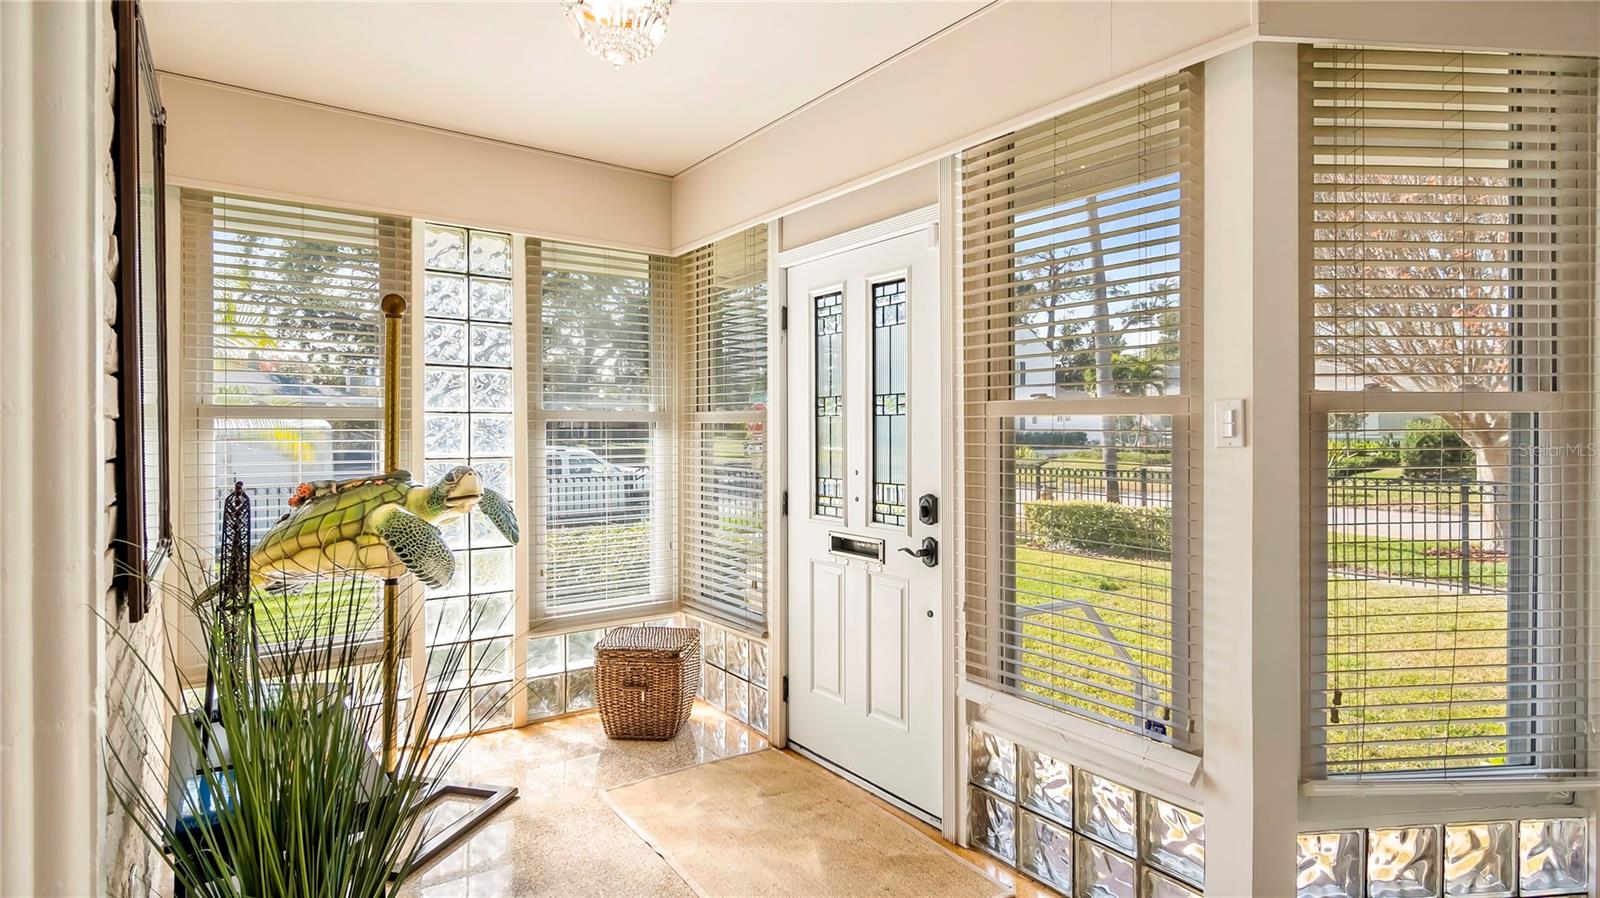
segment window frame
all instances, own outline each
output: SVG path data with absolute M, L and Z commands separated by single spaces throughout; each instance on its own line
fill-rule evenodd
M 675 353 L 676 260 L 647 253 L 627 253 L 644 256 L 650 295 L 646 302 L 652 325 L 650 343 L 649 410 L 608 411 L 545 408 L 544 297 L 545 245 L 582 251 L 613 252 L 607 248 L 527 237 L 525 249 L 518 254 L 524 269 L 518 280 L 526 296 L 523 302 L 527 368 L 526 424 L 521 429 L 527 434 L 526 477 L 530 527 L 529 570 L 520 582 L 527 591 L 526 629 L 533 636 L 584 629 L 616 620 L 655 617 L 679 611 L 679 589 L 672 529 L 677 517 L 677 450 L 676 377 L 679 360 Z M 544 532 L 531 532 L 545 523 L 551 460 L 558 461 L 564 476 L 575 469 L 572 458 L 549 455 L 548 426 L 565 422 L 576 424 L 646 424 L 649 429 L 649 457 L 656 475 L 652 477 L 649 512 L 652 546 L 659 544 L 666 550 L 649 549 L 651 590 L 660 597 L 652 601 L 622 605 L 604 603 L 569 613 L 552 613 L 545 602 L 546 580 L 537 573 L 545 563 L 538 550 L 544 546 Z M 542 473 L 537 483 L 531 474 Z
M 1407 65 L 1390 57 L 1437 52 L 1440 60 L 1467 53 L 1301 45 L 1300 126 L 1308 131 L 1296 160 L 1301 184 L 1302 377 L 1306 514 L 1302 535 L 1305 626 L 1301 776 L 1307 794 L 1341 795 L 1351 791 L 1430 791 L 1447 785 L 1454 791 L 1509 791 L 1535 783 L 1561 784 L 1584 778 L 1596 743 L 1581 732 L 1538 732 L 1538 728 L 1581 718 L 1595 699 L 1583 693 L 1600 659 L 1580 617 L 1589 611 L 1581 597 L 1593 586 L 1545 588 L 1542 583 L 1576 577 L 1590 581 L 1594 532 L 1565 533 L 1558 523 L 1584 520 L 1594 479 L 1587 459 L 1560 450 L 1550 459 L 1537 446 L 1594 445 L 1593 366 L 1578 365 L 1570 378 L 1583 382 L 1575 389 L 1560 389 L 1557 376 L 1566 360 L 1580 360 L 1594 352 L 1593 331 L 1558 335 L 1552 322 L 1560 318 L 1555 287 L 1542 287 L 1534 297 L 1520 292 L 1497 301 L 1511 307 L 1505 340 L 1511 347 L 1507 389 L 1404 390 L 1360 389 L 1338 386 L 1337 378 L 1373 378 L 1371 372 L 1319 371 L 1318 341 L 1347 335 L 1320 332 L 1316 306 L 1332 296 L 1317 293 L 1318 285 L 1342 280 L 1338 276 L 1318 277 L 1318 265 L 1334 266 L 1341 260 L 1315 256 L 1315 232 L 1334 223 L 1316 219 L 1314 193 L 1332 190 L 1315 182 L 1320 157 L 1360 156 L 1353 166 L 1364 166 L 1368 146 L 1323 148 L 1308 137 L 1315 121 L 1358 106 L 1313 107 L 1316 89 L 1310 73 L 1318 51 L 1372 52 L 1388 64 Z M 1561 548 L 1547 552 L 1548 536 L 1517 537 L 1507 551 L 1506 622 L 1506 711 L 1496 720 L 1507 723 L 1505 765 L 1450 766 L 1447 753 L 1405 759 L 1442 766 L 1416 770 L 1329 772 L 1327 711 L 1331 710 L 1330 655 L 1329 463 L 1329 416 L 1341 413 L 1380 414 L 1493 414 L 1532 417 L 1530 426 L 1507 425 L 1513 459 L 1507 463 L 1508 506 L 1529 508 L 1528 517 L 1512 516 L 1511 522 L 1560 532 Z M 1448 294 L 1392 296 L 1362 292 L 1347 299 L 1391 305 L 1449 303 Z M 1577 612 L 1578 623 L 1521 628 L 1511 622 L 1516 615 L 1565 617 Z M 1562 633 L 1550 642 L 1521 646 L 1531 660 L 1517 662 L 1517 633 Z M 1520 272 L 1519 239 L 1507 241 L 1512 259 L 1467 261 Z M 1540 688 L 1561 688 L 1576 669 L 1576 695 L 1539 696 Z M 1554 219 L 1575 214 L 1552 205 L 1535 210 Z M 1596 307 L 1592 275 L 1584 301 L 1591 317 Z M 1534 679 L 1517 680 L 1515 668 L 1540 670 Z M 1591 197 L 1587 221 L 1593 239 L 1596 201 Z M 1511 219 L 1502 226 L 1514 235 L 1519 231 L 1513 202 Z M 1437 721 L 1442 726 L 1479 719 L 1450 717 Z M 1531 461 L 1514 460 L 1517 448 L 1533 452 Z M 1519 181 L 1515 162 L 1506 168 L 1506 180 Z M 1515 443 L 1518 432 L 1534 435 L 1534 443 Z M 1560 656 L 1538 661 L 1541 645 Z M 1533 244 L 1535 251 L 1549 253 L 1559 244 Z M 1517 276 L 1503 282 L 1516 291 L 1524 290 Z M 1528 577 L 1526 589 L 1518 590 L 1514 577 Z M 1397 707 L 1401 705 L 1361 705 L 1362 710 Z M 1532 269 L 1558 264 L 1547 261 L 1528 263 Z M 1551 596 L 1557 604 L 1541 607 L 1536 603 Z M 1435 666 L 1418 670 L 1455 670 L 1454 660 L 1449 667 Z M 1595 174 L 1592 166 L 1585 174 L 1592 190 Z M 1515 480 L 1518 470 L 1530 472 L 1531 479 Z M 1454 282 L 1440 277 L 1431 282 L 1446 287 Z M 1534 692 L 1517 698 L 1518 685 Z M 1531 352 L 1526 346 L 1534 340 L 1544 344 Z M 1428 740 L 1448 745 L 1449 735 Z M 1417 223 L 1401 220 L 1397 227 L 1417 227 Z M 1514 498 L 1519 483 L 1527 498 Z M 1523 754 L 1528 763 L 1508 763 Z M 1503 188 L 1516 197 L 1516 184 Z M 1361 260 L 1380 266 L 1387 260 Z M 1441 165 L 1441 176 L 1454 171 Z M 1475 224 L 1486 231 L 1495 224 Z M 1488 376 L 1474 370 L 1472 379 Z
M 226 432 L 225 421 L 263 421 L 324 420 L 334 428 L 350 424 L 373 433 L 374 466 L 382 467 L 382 404 L 275 405 L 258 401 L 247 404 L 216 402 L 218 343 L 214 332 L 217 298 L 215 269 L 216 231 L 225 224 L 217 213 L 218 205 L 236 201 L 245 209 L 260 207 L 371 218 L 377 231 L 377 295 L 403 289 L 412 282 L 411 240 L 406 220 L 375 212 L 179 186 L 175 214 L 169 218 L 177 237 L 176 270 L 179 306 L 176 347 L 179 397 L 175 469 L 189 472 L 174 495 L 174 531 L 196 561 L 215 551 L 216 526 L 221 520 L 199 511 L 226 487 L 217 480 L 219 434 Z M 181 610 L 179 625 L 186 634 L 175 658 L 182 677 L 203 679 L 205 662 L 198 619 L 190 609 Z M 410 376 L 401 383 L 401 448 L 403 456 L 410 438 Z M 382 647 L 382 634 L 374 627 L 354 648 L 360 658 L 377 659 Z M 384 329 L 375 304 L 372 328 L 380 343 L 379 368 Z M 262 645 L 262 658 L 270 663 L 283 646 L 275 643 Z M 403 322 L 399 352 L 408 353 L 411 329 Z M 184 246 L 209 246 L 209 251 L 185 259 Z M 413 655 L 410 644 L 401 646 L 402 659 Z M 262 488 L 246 481 L 247 493 Z M 256 494 L 253 515 L 262 507 Z M 285 494 L 294 484 L 279 485 Z
M 966 607 L 961 635 L 962 696 L 1057 729 L 1113 745 L 1187 781 L 1197 769 L 1202 750 L 1200 659 L 1200 495 L 1202 468 L 1200 408 L 1203 227 L 1201 223 L 1203 78 L 1196 68 L 1168 78 L 1189 78 L 1192 144 L 1182 147 L 1191 171 L 1176 179 L 1179 234 L 1163 241 L 1187 244 L 1176 255 L 1179 299 L 1177 391 L 1158 395 L 1135 395 L 1019 398 L 1016 327 L 1007 333 L 982 320 L 994 312 L 964 300 L 965 291 L 1016 296 L 1012 279 L 1018 244 L 1031 238 L 1021 234 L 1022 215 L 1037 215 L 1051 204 L 1034 200 L 1020 210 L 1013 199 L 1006 225 L 990 222 L 982 227 L 1009 235 L 968 244 L 967 205 L 983 204 L 987 218 L 996 218 L 1004 198 L 1018 193 L 1017 178 L 988 182 L 981 201 L 966 195 L 962 179 L 974 162 L 964 154 L 957 162 L 956 203 L 962 214 L 952 266 L 957 280 L 957 461 L 962 489 L 960 523 L 964 543 L 956 584 Z M 1165 416 L 1171 419 L 1172 483 L 1169 624 L 1172 662 L 1170 707 L 1188 717 L 1186 732 L 1153 735 L 1030 697 L 1018 687 L 1017 654 L 1021 639 L 1016 599 L 1016 540 L 990 524 L 1018 516 L 1015 483 L 1014 423 L 1019 418 L 1083 416 Z M 980 173 L 1020 166 L 1018 141 L 1030 128 L 1015 131 L 1009 144 L 992 141 L 982 149 Z M 1166 80 L 1157 79 L 1119 94 L 1125 96 Z M 985 560 L 976 574 L 969 563 L 974 554 Z M 975 652 L 972 630 L 985 634 Z M 1037 193 L 1039 185 L 1031 181 L 1022 187 Z M 973 342 L 972 330 L 980 334 L 983 344 Z M 972 669 L 995 672 L 973 677 Z M 998 271 L 985 258 L 1001 262 Z

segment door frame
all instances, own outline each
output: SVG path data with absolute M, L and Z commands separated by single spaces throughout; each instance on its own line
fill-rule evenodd
M 939 225 L 952 217 L 941 210 L 953 210 L 949 185 L 952 167 L 949 159 L 940 161 L 940 201 L 788 250 L 782 250 L 782 219 L 769 224 L 769 280 L 773 294 L 769 348 L 769 487 L 771 496 L 785 497 L 789 489 L 788 378 L 788 272 L 793 267 L 888 240 L 933 229 L 938 245 L 940 364 L 939 400 L 948 425 L 942 448 L 944 460 L 939 478 L 941 512 L 940 619 L 940 764 L 944 811 L 940 830 L 945 839 L 956 842 L 964 814 L 959 735 L 965 722 L 958 719 L 956 565 L 959 534 L 956 500 L 956 406 L 954 388 L 954 239 L 953 228 Z M 786 678 L 789 673 L 788 640 L 788 526 L 782 500 L 770 502 L 769 583 L 773 588 L 768 627 L 774 669 Z M 769 739 L 774 748 L 787 746 L 787 708 L 780 689 L 773 689 Z

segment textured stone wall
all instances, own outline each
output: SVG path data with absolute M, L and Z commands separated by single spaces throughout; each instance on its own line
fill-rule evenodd
M 114 92 L 115 35 L 109 2 L 101 2 L 102 70 L 102 111 L 95 117 L 100 129 L 99 144 L 103 149 L 102 236 L 106 242 L 108 263 L 102 291 L 103 382 L 103 440 L 105 463 L 100 545 L 105 547 L 100 579 L 106 642 L 103 660 L 105 753 L 108 776 L 116 775 L 119 763 L 139 772 L 146 790 L 164 791 L 167 718 L 160 692 L 162 685 L 146 670 L 165 671 L 165 617 L 159 598 L 152 601 L 149 611 L 138 624 L 128 624 L 125 610 L 118 608 L 113 547 L 117 506 L 115 465 L 119 386 L 116 277 L 118 261 L 113 229 L 115 222 L 115 184 L 111 153 L 112 111 Z M 114 898 L 158 894 L 152 883 L 159 880 L 160 862 L 108 789 L 100 855 L 106 893 Z

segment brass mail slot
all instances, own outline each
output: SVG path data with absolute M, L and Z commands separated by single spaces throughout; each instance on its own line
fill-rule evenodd
M 882 563 L 885 558 L 885 542 L 881 539 L 861 537 L 830 531 L 830 553 L 862 558 Z

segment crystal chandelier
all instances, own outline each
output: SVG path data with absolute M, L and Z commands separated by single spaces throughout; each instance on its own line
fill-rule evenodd
M 667 29 L 671 0 L 563 0 L 562 4 L 568 21 L 576 37 L 590 53 L 618 67 L 635 63 L 647 58 L 663 41 Z

